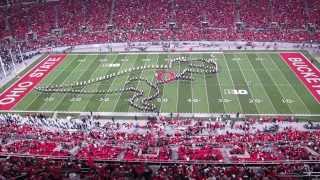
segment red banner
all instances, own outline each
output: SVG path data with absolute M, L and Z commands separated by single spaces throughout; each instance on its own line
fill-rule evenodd
M 34 87 L 38 84 L 56 67 L 63 61 L 66 56 L 65 54 L 60 54 L 56 55 L 50 55 L 35 66 L 16 82 L 3 92 L 1 93 L 0 98 L 0 110 L 9 110 L 11 109 L 30 92 L 31 92 Z
M 290 68 L 295 74 L 297 77 L 304 85 L 309 91 L 317 102 L 320 103 L 320 73 L 319 69 L 306 58 L 303 54 L 299 53 L 289 52 L 291 53 L 280 53 L 281 56 L 283 61 L 285 61 Z

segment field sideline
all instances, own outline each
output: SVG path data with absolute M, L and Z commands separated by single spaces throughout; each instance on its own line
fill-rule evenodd
M 181 112 L 210 113 L 239 112 L 253 114 L 320 114 L 320 106 L 302 83 L 297 78 L 277 52 L 249 52 L 245 53 L 241 52 L 234 52 L 214 53 L 205 52 L 196 54 L 187 53 L 178 53 L 170 54 L 166 53 L 130 54 L 69 54 L 64 61 L 41 82 L 41 85 L 60 84 L 67 84 L 76 81 L 84 81 L 105 75 L 114 73 L 134 67 L 147 65 L 164 64 L 169 60 L 176 57 L 184 56 L 189 59 L 206 58 L 210 58 L 214 56 L 219 68 L 219 72 L 215 74 L 192 74 L 194 81 L 184 81 L 178 80 L 161 86 L 160 93 L 161 97 L 154 100 L 155 105 L 159 108 L 161 112 Z M 128 104 L 128 99 L 133 94 L 127 93 L 104 95 L 51 94 L 41 93 L 33 90 L 21 101 L 12 110 L 41 111 L 58 111 L 133 112 L 138 111 Z M 108 81 L 102 81 L 96 84 L 86 87 L 87 90 L 112 90 L 122 88 L 129 78 L 134 77 L 144 77 L 151 81 L 155 81 L 155 70 L 143 70 L 141 71 L 133 71 Z M 137 89 L 143 89 L 146 94 L 152 94 L 151 89 L 143 83 L 139 82 L 134 85 Z M 183 67 L 181 66 L 173 70 L 179 72 Z

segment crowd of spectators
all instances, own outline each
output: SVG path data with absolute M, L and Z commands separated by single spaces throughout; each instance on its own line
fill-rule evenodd
M 165 164 L 159 165 L 143 163 L 115 163 L 95 162 L 81 161 L 69 159 L 57 160 L 41 158 L 19 157 L 9 157 L 0 159 L 0 179 L 143 179 L 147 180 L 151 179 L 162 180 L 168 179 L 172 180 L 193 179 L 263 179 L 301 179 L 311 177 L 317 178 L 320 174 L 315 174 L 320 171 L 320 167 L 319 164 L 283 164 L 263 166 L 255 166 L 239 165 L 241 166 L 229 165 L 225 166 L 201 164 Z
M 291 175 L 297 173 L 301 175 L 305 172 L 314 170 L 319 171 L 320 149 L 319 141 L 320 137 L 320 131 L 316 128 L 310 128 L 306 122 L 298 122 L 285 118 L 248 119 L 244 121 L 233 122 L 229 120 L 214 119 L 188 119 L 159 117 L 148 120 L 104 120 L 91 117 L 73 118 L 69 117 L 65 118 L 49 117 L 39 114 L 20 115 L 16 114 L 0 114 L 0 156 L 4 158 L 0 160 L 0 175 L 5 177 L 18 176 L 14 171 L 19 171 L 20 175 L 37 176 L 55 176 L 53 172 L 58 172 L 55 178 L 68 175 L 73 172 L 79 175 L 92 176 L 112 176 L 116 177 L 140 176 L 146 171 L 152 173 L 147 176 L 162 179 L 166 177 L 175 178 L 178 174 L 182 176 L 198 178 L 220 177 L 269 176 Z M 243 167 L 238 164 L 251 164 L 255 167 Z M 291 169 L 284 168 L 287 162 L 291 164 Z M 111 168 L 112 164 L 120 164 L 124 165 Z M 222 167 L 227 164 L 235 164 L 230 167 Z M 312 123 L 313 127 L 318 127 L 318 123 Z M 136 172 L 136 166 L 143 169 Z M 144 167 L 144 163 L 153 165 Z M 45 167 L 37 168 L 39 166 L 44 164 Z M 262 164 L 272 164 L 270 167 Z M 162 167 L 158 164 L 167 164 Z M 304 163 L 309 165 L 300 165 Z
M 275 124 L 271 122 L 262 123 L 258 122 L 238 122 L 230 124 L 216 121 L 187 119 L 182 120 L 162 118 L 158 120 L 142 121 L 132 121 L 114 122 L 106 120 L 101 122 L 94 120 L 65 119 L 47 118 L 43 116 L 35 116 L 31 115 L 23 117 L 18 115 L 3 115 L 1 117 L 1 154 L 9 154 L 62 157 L 75 157 L 87 159 L 92 158 L 99 160 L 117 160 L 163 162 L 191 162 L 196 161 L 211 162 L 235 162 L 299 160 L 319 160 L 319 144 L 317 140 L 320 136 L 319 129 L 306 128 L 305 123 L 289 122 L 282 122 Z
M 90 162 L 67 159 L 53 159 L 22 157 L 8 157 L 0 159 L 0 178 L 3 179 L 85 179 L 153 179 L 161 180 L 168 179 L 175 179 L 179 180 L 186 179 L 256 179 L 299 179 L 311 177 L 320 177 L 316 173 L 320 171 L 320 167 L 319 164 L 282 164 L 263 166 L 255 166 L 239 165 L 241 166 L 229 165 L 225 166 L 201 164 L 164 164 L 160 165 L 136 163 L 117 163 L 95 162 Z
M 114 25 L 118 28 L 123 30 L 144 29 L 157 29 L 166 28 L 167 26 L 168 19 L 170 12 L 171 5 L 171 1 L 163 0 L 156 1 L 148 0 L 142 0 L 144 1 L 136 0 L 119 0 L 115 2 L 115 6 L 113 19 Z
M 309 17 L 308 17 L 310 22 L 314 24 L 318 27 L 320 26 L 320 19 L 318 18 L 320 15 L 320 2 L 316 0 L 310 0 L 306 1 L 308 2 L 308 13 Z
M 302 42 L 319 41 L 320 34 L 317 30 L 319 26 L 319 20 L 318 16 L 320 7 L 318 1 L 313 0 L 267 1 L 258 0 L 224 1 L 215 0 L 211 1 L 196 1 L 182 0 L 170 1 L 134 0 L 104 1 L 100 0 L 82 1 L 62 1 L 24 3 L 20 2 L 0 7 L 0 38 L 12 37 L 19 41 L 26 41 L 25 48 L 34 49 L 42 47 L 112 42 L 139 41 L 182 40 L 218 40 L 271 41 Z M 315 27 L 315 31 L 310 32 L 308 23 Z M 236 22 L 244 23 L 237 27 Z
M 39 54 L 39 52 L 37 51 L 30 53 L 26 54 L 22 53 L 20 55 L 19 47 L 17 47 L 21 45 L 14 45 L 3 42 L 0 41 L 0 55 L 1 59 L 0 66 L 0 80 L 6 76 L 4 75 L 9 75 L 14 69 L 15 71 L 16 66 L 23 63 L 25 59 L 26 61 L 34 56 Z M 20 50 L 23 51 L 23 44 Z M 3 70 L 4 68 L 4 72 Z

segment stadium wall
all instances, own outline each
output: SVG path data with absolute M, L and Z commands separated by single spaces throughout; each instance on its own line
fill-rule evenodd
M 270 50 L 274 51 L 283 50 L 295 50 L 293 51 L 302 50 L 307 50 L 311 52 L 320 52 L 319 44 L 292 43 L 272 42 L 259 42 L 229 41 L 181 41 L 178 42 L 174 41 L 163 41 L 161 42 L 139 42 L 117 43 L 94 44 L 86 45 L 70 46 L 51 48 L 40 48 L 39 51 L 42 52 L 55 52 L 59 53 L 64 52 L 70 52 L 74 53 L 83 52 L 97 53 L 116 52 L 161 52 L 190 51 L 192 52 L 197 51 L 214 51 L 237 50 Z

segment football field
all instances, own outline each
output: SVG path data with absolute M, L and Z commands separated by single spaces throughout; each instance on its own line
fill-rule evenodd
M 129 99 L 136 94 L 132 91 L 120 91 L 126 88 L 134 88 L 144 92 L 144 98 L 152 96 L 156 91 L 145 81 L 131 81 L 135 78 L 142 78 L 156 84 L 160 72 L 165 78 L 171 74 L 176 75 L 189 67 L 184 64 L 177 64 L 167 69 L 160 69 L 161 65 L 167 65 L 172 59 L 183 57 L 192 63 L 198 59 L 209 59 L 215 61 L 219 70 L 215 73 L 208 73 L 202 72 L 198 73 L 190 72 L 191 81 L 178 79 L 158 85 L 159 94 L 156 98 L 149 101 L 161 112 L 202 113 L 212 113 L 237 112 L 249 114 L 320 114 L 320 105 L 312 94 L 303 83 L 282 59 L 279 52 L 231 52 L 175 53 L 136 53 L 88 54 L 68 54 L 61 63 L 50 72 L 36 87 L 43 87 L 47 92 L 38 91 L 34 88 L 13 106 L 10 110 L 38 111 L 115 112 L 142 112 L 129 104 Z M 153 65 L 160 68 L 137 68 L 140 67 L 150 67 Z M 113 74 L 113 78 L 101 78 Z M 48 92 L 55 88 L 55 92 Z

